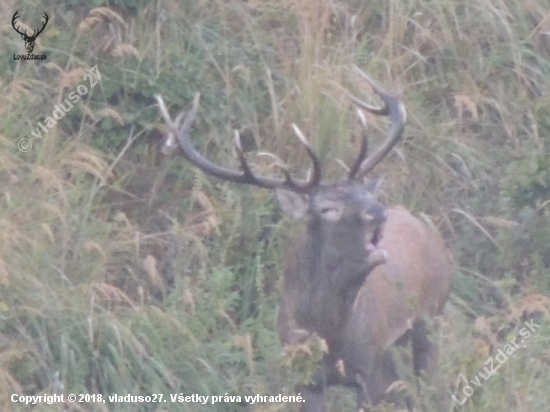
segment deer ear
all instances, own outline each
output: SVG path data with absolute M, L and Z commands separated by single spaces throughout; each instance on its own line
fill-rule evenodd
M 384 179 L 384 176 L 380 176 L 380 177 L 373 179 L 369 181 L 364 185 L 364 189 L 374 195 L 376 195 Z
M 303 218 L 309 210 L 309 201 L 307 196 L 302 194 L 297 193 L 286 189 L 278 188 L 274 191 L 279 205 L 283 212 L 293 218 L 298 219 Z

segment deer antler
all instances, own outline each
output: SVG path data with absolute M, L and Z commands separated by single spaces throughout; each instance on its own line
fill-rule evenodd
M 349 179 L 361 179 L 379 163 L 391 150 L 399 140 L 401 138 L 406 120 L 406 112 L 405 107 L 401 99 L 386 92 L 380 85 L 364 72 L 354 65 L 353 68 L 356 73 L 370 84 L 373 89 L 381 98 L 384 103 L 384 107 L 379 107 L 373 106 L 359 99 L 349 92 L 346 93 L 356 105 L 369 112 L 375 115 L 382 116 L 389 116 L 392 126 L 387 138 L 379 147 L 375 152 L 371 154 L 368 158 L 364 159 L 367 154 L 366 145 L 366 121 L 363 114 L 358 111 L 358 116 L 364 129 L 363 140 L 359 156 L 350 171 L 349 175 Z
M 238 183 L 249 184 L 269 189 L 282 188 L 301 193 L 307 193 L 320 184 L 321 176 L 321 166 L 318 158 L 302 133 L 297 126 L 293 125 L 294 133 L 305 148 L 313 164 L 313 171 L 309 180 L 305 181 L 293 179 L 286 168 L 283 167 L 284 179 L 269 178 L 256 176 L 252 171 L 245 158 L 241 145 L 239 133 L 235 130 L 235 145 L 240 164 L 241 170 L 237 171 L 222 167 L 212 162 L 197 151 L 191 142 L 189 132 L 197 112 L 199 104 L 200 93 L 196 93 L 190 110 L 182 124 L 184 112 L 181 113 L 172 121 L 161 96 L 156 96 L 161 113 L 172 132 L 163 146 L 169 148 L 174 145 L 173 139 L 177 139 L 182 150 L 184 157 L 197 167 L 207 173 L 220 178 Z M 167 149 L 162 151 L 166 153 Z

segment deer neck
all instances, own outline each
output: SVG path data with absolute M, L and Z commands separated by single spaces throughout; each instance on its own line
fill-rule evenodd
M 364 232 L 357 229 L 347 231 L 345 227 L 328 229 L 320 223 L 310 222 L 308 229 L 303 251 L 305 255 L 304 264 L 300 271 L 300 275 L 305 284 L 302 290 L 308 292 L 301 300 L 298 323 L 316 332 L 328 341 L 336 339 L 339 331 L 345 327 L 345 320 L 349 318 L 355 299 L 363 282 L 374 266 L 369 264 Z

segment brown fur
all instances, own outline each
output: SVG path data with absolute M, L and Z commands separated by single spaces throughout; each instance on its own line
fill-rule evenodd
M 321 398 L 323 386 L 335 383 L 343 383 L 358 388 L 359 408 L 364 403 L 377 403 L 382 399 L 387 388 L 397 378 L 392 359 L 386 350 L 410 330 L 413 342 L 414 367 L 417 373 L 436 361 L 436 347 L 427 339 L 423 319 L 440 314 L 448 297 L 450 285 L 451 267 L 448 253 L 440 236 L 402 207 L 388 209 L 388 215 L 378 246 L 387 252 L 387 261 L 373 268 L 360 287 L 356 288 L 353 303 L 350 307 L 325 307 L 325 315 L 337 317 L 328 321 L 331 327 L 325 327 L 299 313 L 304 302 L 311 306 L 304 291 L 304 274 L 299 268 L 304 263 L 307 238 L 307 230 L 296 237 L 290 248 L 288 265 L 284 277 L 279 322 L 280 337 L 283 343 L 295 343 L 297 337 L 303 336 L 302 329 L 315 332 L 327 341 L 329 350 L 324 363 L 311 386 L 300 389 L 307 399 L 302 410 L 315 412 L 325 410 Z M 343 360 L 346 376 L 343 380 L 339 378 L 335 365 L 338 360 Z M 305 313 L 315 320 L 315 313 Z

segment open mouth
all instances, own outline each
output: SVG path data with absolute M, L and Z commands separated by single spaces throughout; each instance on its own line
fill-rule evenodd
M 368 256 L 367 259 L 369 263 L 374 266 L 381 264 L 386 262 L 388 255 L 386 251 L 378 246 L 379 241 L 382 239 L 382 234 L 383 224 L 376 227 L 369 243 L 368 242 L 366 248 Z
M 374 232 L 371 242 L 375 247 L 376 247 L 382 237 L 382 230 L 383 224 L 379 225 L 378 225 Z

